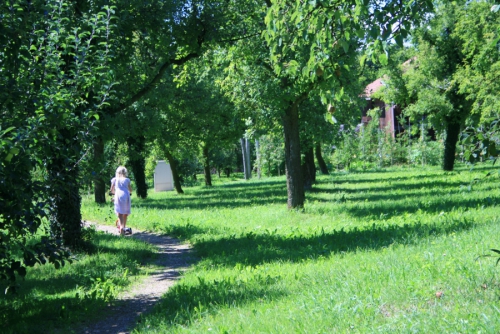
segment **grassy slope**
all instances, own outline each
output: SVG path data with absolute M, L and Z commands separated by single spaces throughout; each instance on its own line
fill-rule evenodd
M 196 248 L 200 261 L 164 298 L 153 314 L 145 316 L 137 331 L 164 332 L 231 332 L 235 333 L 334 332 L 496 332 L 500 329 L 498 272 L 493 258 L 475 260 L 477 256 L 499 247 L 500 181 L 497 177 L 470 186 L 473 179 L 487 172 L 487 167 L 470 172 L 465 168 L 453 173 L 444 173 L 438 169 L 395 169 L 369 173 L 339 174 L 320 178 L 313 191 L 308 194 L 305 212 L 287 211 L 286 206 L 286 187 L 284 178 L 275 178 L 258 181 L 221 183 L 211 188 L 187 188 L 183 197 L 172 193 L 152 193 L 146 201 L 133 199 L 133 212 L 128 224 L 133 227 L 160 231 L 189 240 Z M 84 206 L 84 218 L 102 222 L 111 215 L 109 206 L 99 207 L 87 199 Z M 441 298 L 436 297 L 436 292 L 444 292 Z

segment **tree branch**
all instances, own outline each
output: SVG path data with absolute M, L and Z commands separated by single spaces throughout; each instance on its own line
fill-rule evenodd
M 205 36 L 206 30 L 202 22 L 200 22 L 202 28 L 200 33 L 197 38 L 198 50 L 180 58 L 169 59 L 162 65 L 153 79 L 135 94 L 127 101 L 119 105 L 114 109 L 111 110 L 110 114 L 115 114 L 129 107 L 133 104 L 141 99 L 148 93 L 158 84 L 165 73 L 170 66 L 174 64 L 177 65 L 181 65 L 185 63 L 191 59 L 199 57 L 201 54 L 198 52 L 202 45 L 205 40 Z
M 200 54 L 196 52 L 187 55 L 178 59 L 170 59 L 165 62 L 160 68 L 154 78 L 145 86 L 134 95 L 127 101 L 121 104 L 111 112 L 113 113 L 117 113 L 129 107 L 133 104 L 138 101 L 142 98 L 154 88 L 159 82 L 168 68 L 173 64 L 179 65 L 183 64 L 189 60 L 200 56 Z

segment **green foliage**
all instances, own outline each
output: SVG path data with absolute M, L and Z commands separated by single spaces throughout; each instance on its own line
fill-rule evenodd
M 344 131 L 342 134 L 343 139 L 335 149 L 331 157 L 331 163 L 338 169 L 344 169 L 349 170 L 353 162 L 357 161 L 359 154 L 359 143 L 356 135 L 351 132 Z
M 91 6 L 88 11 L 78 13 L 74 4 L 64 1 L 53 0 L 43 3 L 38 2 L 30 3 L 14 0 L 0 7 L 3 34 L 0 40 L 0 98 L 1 132 L 0 153 L 0 181 L 1 185 L 0 228 L 3 236 L 0 241 L 2 257 L 0 265 L 0 277 L 14 282 L 16 273 L 24 277 L 27 267 L 40 263 L 52 262 L 58 267 L 64 265 L 67 252 L 61 248 L 60 241 L 45 237 L 37 244 L 28 246 L 27 240 L 39 230 L 43 234 L 42 219 L 62 213 L 63 209 L 54 196 L 64 196 L 74 191 L 73 184 L 78 181 L 77 166 L 90 142 L 94 125 L 99 118 L 98 111 L 104 107 L 112 91 L 113 79 L 108 67 L 111 56 L 109 45 L 113 43 L 111 32 L 114 28 L 113 21 L 114 6 Z M 32 179 L 31 171 L 48 169 L 47 179 Z M 71 183 L 66 178 L 65 171 L 71 171 Z M 73 235 L 69 228 L 65 227 L 67 236 Z M 61 173 L 59 177 L 53 178 L 54 173 Z M 74 196 L 78 203 L 78 189 Z
M 485 84 L 484 72 L 487 68 L 493 70 L 499 52 L 493 52 L 489 43 L 497 18 L 490 12 L 488 3 L 459 1 L 454 3 L 444 2 L 436 3 L 435 14 L 428 16 L 425 22 L 415 30 L 415 37 L 412 41 L 416 52 L 396 70 L 391 71 L 390 83 L 386 89 L 385 98 L 402 106 L 405 114 L 415 120 L 424 115 L 439 133 L 444 133 L 443 170 L 453 170 L 456 153 L 456 146 L 460 131 L 468 124 L 476 124 L 480 118 L 491 113 L 493 104 L 484 99 L 496 99 L 491 93 L 489 84 Z M 484 89 L 475 87 L 489 87 Z
M 459 85 L 461 93 L 466 95 L 468 99 L 472 102 L 472 112 L 481 122 L 488 123 L 497 116 L 498 110 L 500 105 L 497 97 L 500 90 L 499 80 L 497 80 L 500 69 L 500 53 L 498 47 L 498 37 L 500 36 L 498 28 L 500 24 L 500 12 L 494 10 L 490 10 L 491 3 L 487 2 L 472 2 L 467 4 L 467 7 L 459 13 L 456 27 L 453 33 L 454 37 L 460 40 L 463 46 L 464 61 L 464 65 L 459 68 L 455 80 Z
M 283 145 L 284 147 L 283 139 L 274 135 L 270 134 L 271 135 L 264 135 L 259 137 L 260 151 L 261 164 L 262 174 L 268 176 L 275 176 L 284 174 L 283 168 L 284 162 L 284 152 Z M 257 165 L 257 162 L 254 164 Z
M 427 128 L 423 122 L 415 128 L 421 132 L 419 138 L 412 134 L 412 128 L 407 128 L 395 138 L 389 129 L 379 129 L 378 114 L 379 110 L 373 110 L 368 112 L 373 119 L 367 124 L 360 127 L 358 132 L 348 131 L 343 131 L 342 134 L 343 139 L 336 148 L 331 157 L 331 163 L 339 169 L 351 170 L 373 168 L 377 167 L 382 168 L 395 165 L 403 165 L 407 164 L 424 166 L 429 165 L 434 166 L 442 163 L 443 149 L 443 140 L 437 140 L 433 141 L 427 134 Z
M 83 294 L 78 293 L 78 297 L 83 298 L 83 299 L 88 298 L 96 300 L 102 300 L 106 302 L 109 302 L 113 300 L 117 297 L 119 291 L 119 287 L 116 283 L 114 278 L 109 278 L 103 279 L 98 277 L 96 278 L 91 278 L 91 286 L 88 291 L 83 291 Z M 128 269 L 126 269 L 121 279 L 126 282 L 127 278 Z
M 414 141 L 408 149 L 408 157 L 409 163 L 414 164 L 418 164 L 423 166 L 428 165 L 433 166 L 437 166 L 442 164 L 443 152 L 443 145 L 442 141 L 429 141 L 425 139 L 423 140 Z
M 402 42 L 408 35 L 412 22 L 416 23 L 432 5 L 430 1 L 420 1 L 402 4 L 394 2 L 358 1 L 298 1 L 294 4 L 284 1 L 273 1 L 265 20 L 267 27 L 264 37 L 271 50 L 270 61 L 275 73 L 296 80 L 298 84 L 312 82 L 319 82 L 322 97 L 325 102 L 334 103 L 349 99 L 343 94 L 353 86 L 346 83 L 356 76 L 356 64 L 352 62 L 355 58 L 353 52 L 361 47 L 367 48 L 367 53 L 360 58 L 362 68 L 368 56 L 371 61 L 386 65 L 388 60 L 388 41 L 392 38 L 402 46 Z M 368 26 L 362 23 L 369 22 Z
M 499 158 L 500 140 L 500 123 L 497 117 L 488 124 L 484 124 L 481 126 L 476 127 L 470 126 L 462 134 L 461 144 L 464 148 L 464 157 L 468 162 L 473 163 L 490 159 L 495 161 Z

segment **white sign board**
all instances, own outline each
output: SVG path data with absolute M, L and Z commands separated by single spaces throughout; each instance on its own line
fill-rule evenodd
M 156 165 L 154 176 L 154 188 L 156 192 L 163 191 L 170 191 L 174 189 L 173 182 L 173 178 L 171 168 L 169 164 L 162 160 L 159 160 Z

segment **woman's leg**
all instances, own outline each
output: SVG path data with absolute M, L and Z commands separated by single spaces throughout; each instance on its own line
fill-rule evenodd
M 122 234 L 124 233 L 124 216 L 126 215 L 122 214 L 118 214 L 119 222 L 119 233 Z
M 128 215 L 127 214 L 123 214 L 123 223 L 122 228 L 124 229 L 126 227 L 127 219 Z
M 117 219 L 115 220 L 115 224 L 118 230 L 119 232 L 120 230 L 120 226 L 121 226 L 119 217 L 119 213 L 117 212 L 115 212 L 116 214 Z

